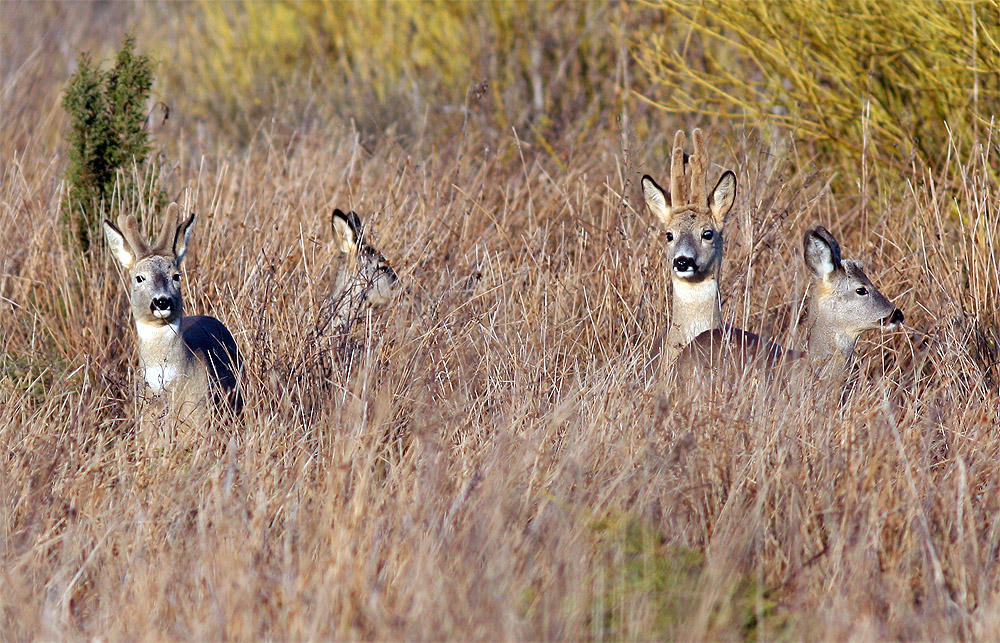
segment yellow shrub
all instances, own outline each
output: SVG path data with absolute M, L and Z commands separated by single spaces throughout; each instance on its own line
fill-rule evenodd
M 841 159 L 856 165 L 863 147 L 883 164 L 898 171 L 909 171 L 912 159 L 937 168 L 948 153 L 949 127 L 960 145 L 968 149 L 978 132 L 1000 109 L 1000 5 L 994 2 L 891 2 L 806 0 L 795 2 L 705 0 L 696 4 L 680 0 L 663 0 L 655 4 L 670 25 L 634 42 L 638 60 L 658 88 L 645 96 L 666 111 L 710 114 L 756 124 L 773 123 L 785 126 L 803 140 L 815 143 L 828 160 Z

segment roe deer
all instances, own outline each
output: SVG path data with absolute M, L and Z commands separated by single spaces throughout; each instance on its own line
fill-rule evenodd
M 696 128 L 692 133 L 694 153 L 688 157 L 684 151 L 685 138 L 683 130 L 675 134 L 670 171 L 670 192 L 665 191 L 647 174 L 642 179 L 643 194 L 648 207 L 665 225 L 673 291 L 671 327 L 654 342 L 650 364 L 659 361 L 674 364 L 685 345 L 703 335 L 721 346 L 735 342 L 767 353 L 782 352 L 779 347 L 753 334 L 722 323 L 718 281 L 723 255 L 723 230 L 725 217 L 735 202 L 736 178 L 732 171 L 724 171 L 711 193 L 707 192 L 707 156 L 702 132 Z
M 387 303 L 391 297 L 398 281 L 397 275 L 382 254 L 366 242 L 365 231 L 357 214 L 353 211 L 347 213 L 335 208 L 332 215 L 333 236 L 338 249 L 344 256 L 330 301 L 330 317 L 324 326 L 332 325 L 335 333 L 348 331 L 353 324 L 362 318 L 367 310 Z
M 685 347 L 678 358 L 678 364 L 725 365 L 745 374 L 760 368 L 769 370 L 778 364 L 806 356 L 818 366 L 825 366 L 831 362 L 847 367 L 859 337 L 864 331 L 882 328 L 892 330 L 904 321 L 904 316 L 872 283 L 858 262 L 842 259 L 839 245 L 833 236 L 821 225 L 806 232 L 804 239 L 804 260 L 813 276 L 811 286 L 812 293 L 808 311 L 808 349 L 805 354 L 781 349 L 775 345 L 769 351 L 761 351 L 759 343 L 725 341 L 718 330 L 705 332 Z
M 816 226 L 804 235 L 804 257 L 806 265 L 813 274 L 808 312 L 808 356 L 816 362 L 838 357 L 846 364 L 850 361 L 859 337 L 864 331 L 877 329 L 894 330 L 905 321 L 903 313 L 883 295 L 871 282 L 860 263 L 842 259 L 839 245 L 833 236 L 822 226 Z
M 135 215 L 119 216 L 117 226 L 105 219 L 103 224 L 106 237 L 115 259 L 129 272 L 131 311 L 136 323 L 141 373 L 154 396 L 165 401 L 169 412 L 181 420 L 190 418 L 192 413 L 204 414 L 208 404 L 224 402 L 235 412 L 240 412 L 242 405 L 237 379 L 241 366 L 237 346 L 229 330 L 216 318 L 204 315 L 184 316 L 179 269 L 186 255 L 195 218 L 194 213 L 185 221 L 178 222 L 176 203 L 170 205 L 160 235 L 151 246 L 141 235 Z

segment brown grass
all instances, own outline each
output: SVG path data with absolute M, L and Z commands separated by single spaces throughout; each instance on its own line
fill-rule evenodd
M 80 261 L 58 231 L 63 149 L 4 116 L 0 156 L 0 623 L 0 638 L 339 639 L 731 639 L 735 638 L 996 639 L 1000 636 L 1000 394 L 997 358 L 1000 293 L 1000 192 L 987 171 L 1000 131 L 985 131 L 976 149 L 953 149 L 948 167 L 887 191 L 875 189 L 850 210 L 826 186 L 831 177 L 820 161 L 766 146 L 752 129 L 712 130 L 711 160 L 739 173 L 738 201 L 727 231 L 724 312 L 742 326 L 800 348 L 799 316 L 806 277 L 800 238 L 807 226 L 823 222 L 907 316 L 906 332 L 864 337 L 846 399 L 804 380 L 761 389 L 731 383 L 686 404 L 639 377 L 639 366 L 670 315 L 662 232 L 643 206 L 636 182 L 642 171 L 661 176 L 672 129 L 688 125 L 635 107 L 631 122 L 654 133 L 639 142 L 608 119 L 590 128 L 571 123 L 549 149 L 469 123 L 461 136 L 363 142 L 355 130 L 338 120 L 259 130 L 246 150 L 191 153 L 195 132 L 169 130 L 164 186 L 177 199 L 187 193 L 200 217 L 184 279 L 189 312 L 216 314 L 232 329 L 246 357 L 247 404 L 242 426 L 171 444 L 139 423 L 134 402 L 135 337 L 118 273 L 106 252 Z M 375 225 L 375 239 L 406 285 L 393 308 L 378 312 L 352 337 L 361 347 L 352 366 L 310 334 L 335 276 L 328 217 L 333 206 L 356 209 Z M 4 105 L 17 104 L 21 79 L 4 67 Z M 29 104 L 48 123 L 60 123 L 45 104 Z M 878 215 L 861 225 L 860 207 Z

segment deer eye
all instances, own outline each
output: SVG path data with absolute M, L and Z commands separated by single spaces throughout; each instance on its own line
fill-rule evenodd
M 864 287 L 860 287 L 856 289 L 856 293 L 861 296 L 864 296 L 868 294 L 868 290 Z
M 135 278 L 135 282 L 137 283 L 141 283 L 145 281 L 145 277 L 141 275 L 136 275 Z
M 667 232 L 666 237 L 668 242 L 672 242 L 674 240 L 674 236 L 672 232 Z
M 174 282 L 180 282 L 180 275 L 179 273 L 175 273 L 172 278 Z
M 709 240 L 713 239 L 714 235 L 713 231 L 711 230 L 705 230 L 702 235 L 703 240 Z

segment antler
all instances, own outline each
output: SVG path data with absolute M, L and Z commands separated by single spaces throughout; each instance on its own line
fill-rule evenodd
M 164 254 L 172 250 L 177 233 L 179 213 L 180 211 L 179 207 L 175 202 L 168 205 L 162 228 L 151 250 L 157 254 Z
M 688 202 L 686 196 L 686 186 L 684 181 L 685 165 L 685 154 L 683 149 L 686 142 L 686 138 L 683 130 L 678 130 L 675 135 L 674 144 L 671 161 L 670 176 L 670 206 L 673 208 L 682 206 Z
M 699 129 L 693 129 L 692 134 L 694 153 L 689 156 L 684 151 L 686 140 L 684 132 L 680 130 L 675 134 L 674 145 L 672 152 L 670 174 L 670 186 L 671 208 L 685 208 L 689 206 L 706 207 L 708 203 L 707 192 L 707 156 L 703 132 Z
M 136 257 L 142 257 L 150 254 L 150 248 L 143 238 L 138 226 L 137 218 L 133 215 L 128 215 L 120 214 L 117 220 L 118 226 L 127 243 L 131 246 L 133 253 Z

